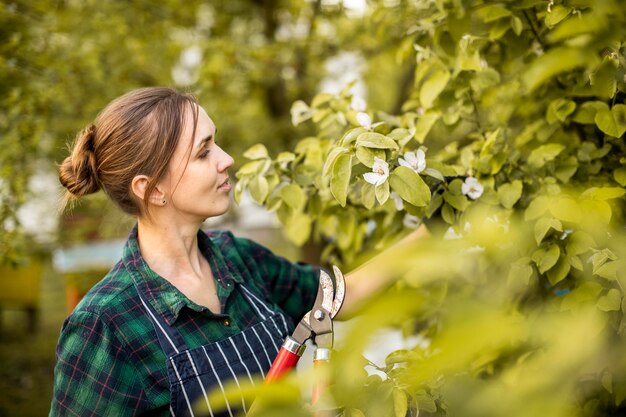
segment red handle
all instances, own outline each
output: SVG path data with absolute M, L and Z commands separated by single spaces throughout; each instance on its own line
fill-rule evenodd
M 281 377 L 285 373 L 295 367 L 301 356 L 304 350 L 305 345 L 301 345 L 289 337 L 287 337 L 273 363 L 265 378 L 265 382 L 271 382 Z

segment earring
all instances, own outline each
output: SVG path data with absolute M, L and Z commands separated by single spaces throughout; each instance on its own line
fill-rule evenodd
M 166 203 L 166 199 L 163 199 L 162 201 L 162 205 L 165 205 Z

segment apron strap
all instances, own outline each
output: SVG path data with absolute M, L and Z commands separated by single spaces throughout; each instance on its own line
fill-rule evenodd
M 138 288 L 138 294 L 152 321 L 160 344 L 167 357 L 171 357 L 181 352 L 188 350 L 187 346 L 179 332 L 175 329 L 167 324 L 160 316 L 149 302 L 144 294 Z

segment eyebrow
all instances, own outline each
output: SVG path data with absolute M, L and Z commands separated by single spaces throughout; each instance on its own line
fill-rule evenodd
M 202 139 L 196 147 L 197 150 L 201 149 L 204 145 L 206 143 L 212 139 L 213 139 L 217 132 L 217 128 L 214 133 L 209 135 Z

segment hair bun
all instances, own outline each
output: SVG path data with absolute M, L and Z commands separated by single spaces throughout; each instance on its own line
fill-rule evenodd
M 78 134 L 71 155 L 64 160 L 59 169 L 59 179 L 61 183 L 68 191 L 73 196 L 77 198 L 89 194 L 97 192 L 100 188 L 100 184 L 97 173 L 97 167 L 95 151 L 96 128 L 92 123 Z

